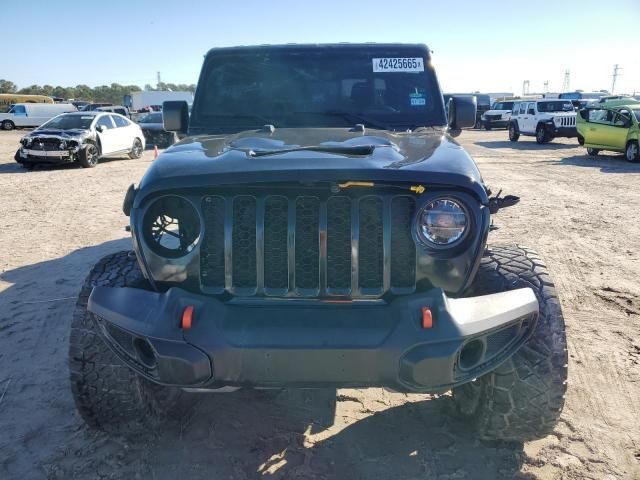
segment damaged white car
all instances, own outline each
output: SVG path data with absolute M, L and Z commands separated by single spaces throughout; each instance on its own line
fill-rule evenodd
M 96 166 L 100 158 L 125 154 L 134 159 L 141 157 L 145 147 L 145 138 L 139 126 L 120 114 L 97 112 L 82 112 L 66 113 L 53 118 L 21 139 L 21 146 L 15 154 L 15 160 L 26 168 L 31 168 L 35 164 L 57 164 L 77 162 L 83 167 L 88 168 Z

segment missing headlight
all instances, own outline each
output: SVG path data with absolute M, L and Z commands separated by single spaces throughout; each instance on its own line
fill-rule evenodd
M 197 211 L 189 201 L 181 197 L 175 196 L 164 196 L 154 201 L 147 210 L 143 219 L 142 232 L 145 242 L 154 253 L 167 258 L 177 258 L 185 255 L 192 251 L 199 238 L 201 230 L 200 219 Z

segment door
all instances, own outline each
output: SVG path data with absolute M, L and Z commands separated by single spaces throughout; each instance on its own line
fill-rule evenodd
M 30 125 L 31 118 L 28 116 L 26 107 L 23 105 L 14 105 L 10 111 L 13 116 L 11 119 L 15 125 L 20 127 L 37 126 L 35 125 Z
M 126 119 L 118 115 L 110 115 L 114 123 L 116 128 L 116 132 L 118 140 L 118 145 L 120 150 L 131 149 L 133 145 L 133 139 L 129 121 Z
M 528 102 L 526 105 L 526 109 L 525 113 L 521 118 L 521 132 L 529 134 L 534 134 L 536 125 L 536 106 L 535 102 Z
M 110 115 L 101 115 L 97 120 L 95 126 L 101 146 L 101 152 L 103 156 L 111 154 L 120 150 L 118 134 Z
M 586 130 L 585 143 L 622 151 L 624 149 L 629 128 L 627 122 L 627 118 L 612 110 L 604 109 L 590 109 L 588 113 L 588 119 L 589 123 Z

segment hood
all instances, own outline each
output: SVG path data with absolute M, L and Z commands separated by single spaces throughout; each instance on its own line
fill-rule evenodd
M 91 134 L 90 130 L 82 129 L 66 129 L 68 130 L 44 128 L 46 129 L 37 129 L 26 135 L 22 138 L 29 138 L 33 139 L 38 138 L 46 138 L 73 139 L 82 138 L 87 136 Z
M 206 135 L 189 137 L 169 148 L 154 161 L 140 183 L 134 207 L 149 193 L 175 188 L 271 182 L 326 182 L 349 181 L 410 182 L 420 184 L 439 184 L 463 188 L 475 194 L 481 202 L 486 203 L 486 194 L 480 173 L 475 163 L 462 147 L 440 129 L 425 128 L 411 133 L 400 133 L 369 129 L 365 132 L 355 132 L 345 128 L 294 128 L 290 129 L 278 129 L 273 132 L 250 130 L 231 135 Z M 357 156 L 332 152 L 304 151 L 283 152 L 262 156 L 251 156 L 248 151 L 282 150 L 306 146 L 345 147 L 374 146 L 370 154 Z

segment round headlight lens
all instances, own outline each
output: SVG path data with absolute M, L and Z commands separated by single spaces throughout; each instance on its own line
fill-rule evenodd
M 448 198 L 442 198 L 431 201 L 420 212 L 417 223 L 418 235 L 425 243 L 440 247 L 445 247 L 453 245 L 462 239 L 467 229 L 469 221 L 465 210 L 458 201 Z
M 168 258 L 177 258 L 185 255 L 193 250 L 201 232 L 200 218 L 194 206 L 186 199 L 176 196 L 165 196 L 154 201 L 146 211 L 143 219 L 142 234 L 146 244 L 155 254 Z

